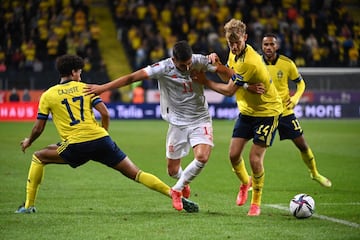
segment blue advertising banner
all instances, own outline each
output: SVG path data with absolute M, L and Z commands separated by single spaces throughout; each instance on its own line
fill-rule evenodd
M 360 118 L 360 104 L 305 104 L 301 103 L 295 107 L 295 113 L 298 118 L 318 118 L 323 119 L 354 118 Z M 161 119 L 160 104 L 107 104 L 110 113 L 111 119 Z M 239 113 L 235 103 L 223 103 L 221 104 L 209 104 L 209 112 L 213 119 L 235 119 Z M 95 111 L 96 117 L 100 116 Z
M 109 110 L 110 115 L 111 119 L 161 119 L 161 112 L 159 104 L 125 104 L 121 103 L 117 104 L 111 103 L 110 104 L 106 104 Z M 235 104 L 229 103 L 231 104 L 209 104 L 209 112 L 211 116 L 215 119 L 235 119 L 238 114 L 238 110 Z M 99 114 L 95 111 L 95 116 L 99 118 Z
M 360 104 L 300 104 L 295 107 L 294 112 L 295 110 L 295 115 L 299 118 L 315 118 L 324 119 L 331 118 L 329 119 L 352 118 L 360 118 Z

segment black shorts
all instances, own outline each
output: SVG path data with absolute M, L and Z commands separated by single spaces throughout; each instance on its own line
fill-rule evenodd
M 267 146 L 271 146 L 275 136 L 277 124 L 278 124 L 279 116 L 265 117 L 256 117 L 244 115 L 239 114 L 239 115 L 234 127 L 232 137 L 235 138 L 244 138 L 249 140 L 253 138 L 253 143 L 261 143 Z
M 108 135 L 104 137 L 90 141 L 81 143 L 69 144 L 66 142 L 61 142 L 58 149 L 59 154 L 71 167 L 75 168 L 79 166 L 84 164 L 90 160 L 94 160 L 110 167 L 114 167 L 116 165 L 126 157 L 126 155 L 116 144 Z
M 278 129 L 280 140 L 290 139 L 294 139 L 302 135 L 303 133 L 303 131 L 298 120 L 294 114 L 291 114 L 280 118 L 278 126 Z

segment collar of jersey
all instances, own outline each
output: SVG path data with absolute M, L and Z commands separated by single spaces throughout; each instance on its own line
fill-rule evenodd
M 266 65 L 275 65 L 279 57 L 279 54 L 276 54 L 276 56 L 274 60 L 272 61 L 268 61 L 265 59 L 265 55 L 263 55 L 263 59 Z
M 69 79 L 67 80 L 63 81 L 65 82 L 61 82 L 58 84 L 65 84 L 70 82 L 74 80 Z
M 247 46 L 246 44 L 245 47 L 242 51 L 241 51 L 239 55 L 235 55 L 235 58 L 234 59 L 236 63 L 238 59 L 242 57 L 245 53 Z

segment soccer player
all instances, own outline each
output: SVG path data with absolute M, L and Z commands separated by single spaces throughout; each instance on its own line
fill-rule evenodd
M 259 216 L 261 212 L 261 199 L 265 176 L 265 172 L 263 162 L 267 147 L 271 146 L 275 133 L 279 118 L 282 112 L 282 103 L 279 95 L 263 62 L 261 57 L 250 45 L 246 44 L 247 37 L 246 30 L 246 25 L 240 20 L 232 19 L 224 25 L 226 39 L 230 49 L 227 64 L 235 73 L 226 84 L 203 79 L 203 83 L 210 88 L 218 92 L 227 96 L 231 96 L 235 94 L 238 107 L 240 112 L 234 127 L 229 152 L 229 156 L 233 170 L 242 183 L 235 203 L 240 206 L 246 203 L 248 195 L 247 192 L 251 185 L 253 189 L 250 208 L 248 212 L 248 216 Z M 248 175 L 242 155 L 245 145 L 250 139 L 254 139 L 251 147 L 249 156 L 252 173 L 252 178 Z M 259 95 L 249 90 L 250 86 L 255 86 L 260 88 Z M 219 57 L 214 53 L 209 56 L 213 62 L 219 62 Z M 219 76 L 223 79 L 226 76 Z
M 209 61 L 208 56 L 197 54 L 193 54 L 192 49 L 186 41 L 179 41 L 174 44 L 172 57 L 160 61 L 112 81 L 103 85 L 88 85 L 87 93 L 92 93 L 99 94 L 107 90 L 122 87 L 138 81 L 150 79 L 157 79 L 159 85 L 161 113 L 163 119 L 169 123 L 166 141 L 167 170 L 169 175 L 178 180 L 172 188 L 179 198 L 172 198 L 175 206 L 181 204 L 181 196 L 188 198 L 190 195 L 190 189 L 189 184 L 202 171 L 209 159 L 213 145 L 213 135 L 212 120 L 208 110 L 208 104 L 204 96 L 203 85 L 193 81 L 192 77 L 194 73 L 207 71 L 212 72 L 218 72 L 224 74 L 230 74 L 231 70 L 223 66 L 214 66 Z M 194 159 L 183 169 L 181 165 L 181 159 L 189 153 L 191 147 L 193 149 Z
M 26 190 L 26 201 L 23 206 L 20 206 L 16 213 L 36 213 L 35 200 L 38 189 L 43 177 L 45 164 L 67 164 L 74 168 L 84 164 L 90 160 L 99 162 L 120 172 L 125 176 L 150 188 L 170 198 L 173 194 L 169 186 L 152 174 L 140 170 L 116 144 L 111 138 L 107 131 L 110 121 L 108 110 L 100 97 L 93 95 L 85 95 L 83 90 L 86 84 L 81 82 L 81 74 L 84 63 L 83 59 L 74 55 L 63 55 L 57 59 L 56 66 L 61 78 L 60 83 L 50 88 L 42 94 L 39 104 L 37 119 L 29 137 L 20 142 L 23 153 L 40 136 L 45 128 L 47 120 L 50 114 L 61 138 L 61 143 L 51 145 L 34 153 L 32 159 L 28 175 Z M 198 211 L 198 206 L 189 200 L 182 198 L 182 205 L 174 206 L 176 210 L 180 210 L 184 209 L 189 212 L 194 212 Z M 99 125 L 94 116 L 93 107 L 101 114 L 101 126 Z
M 277 53 L 279 48 L 279 44 L 276 34 L 268 33 L 263 37 L 262 42 L 263 59 L 270 73 L 272 79 L 282 99 L 283 106 L 284 110 L 278 124 L 278 129 L 280 140 L 291 139 L 300 152 L 301 157 L 308 168 L 310 173 L 310 177 L 325 187 L 331 187 L 331 181 L 327 178 L 323 176 L 318 172 L 314 155 L 311 149 L 306 142 L 303 134 L 303 130 L 299 122 L 294 113 L 294 109 L 302 95 L 305 89 L 305 82 L 299 72 L 295 64 L 292 60 L 285 56 Z M 291 97 L 289 87 L 289 80 L 296 84 L 296 90 L 295 92 Z

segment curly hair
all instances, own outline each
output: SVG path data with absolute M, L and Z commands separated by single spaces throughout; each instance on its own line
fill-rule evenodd
M 77 71 L 78 70 L 83 69 L 84 65 L 84 60 L 80 57 L 76 55 L 63 55 L 59 57 L 58 57 L 56 61 L 56 68 L 60 75 L 60 77 L 66 77 L 71 75 L 73 70 Z

